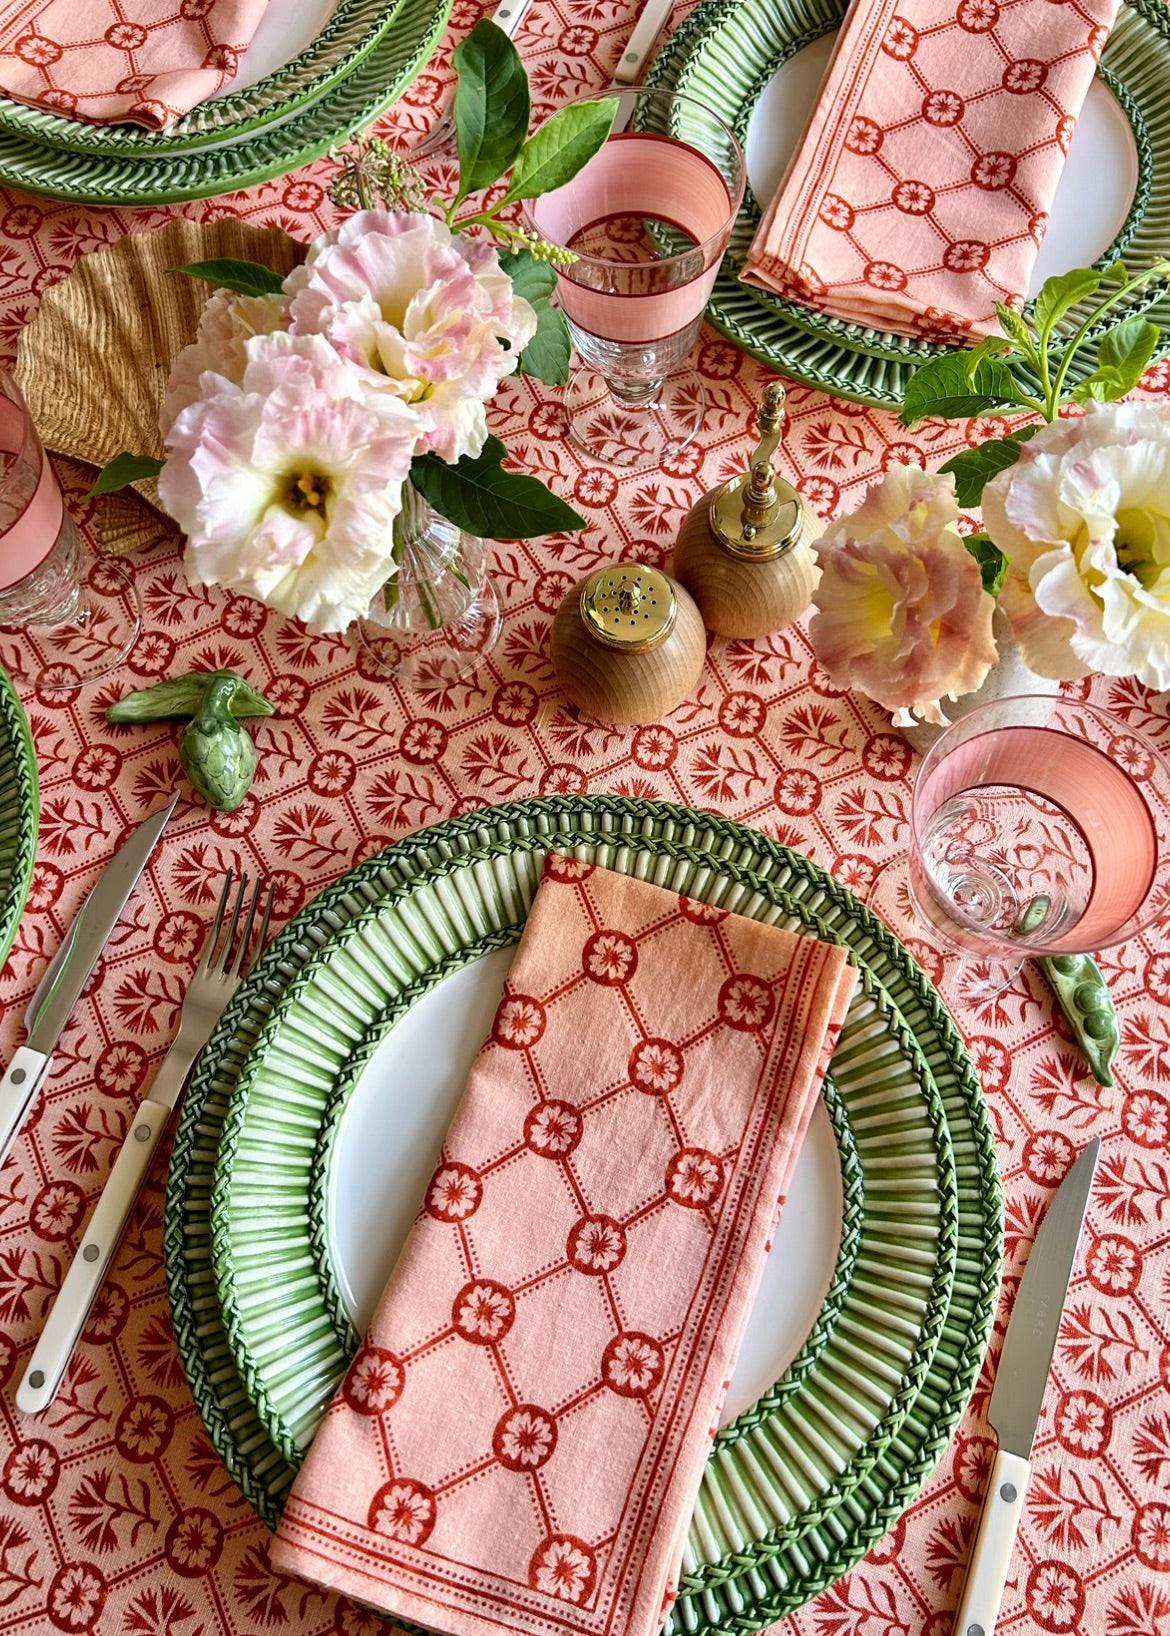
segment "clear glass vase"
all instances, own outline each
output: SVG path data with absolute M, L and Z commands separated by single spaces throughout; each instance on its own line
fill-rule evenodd
M 502 622 L 499 601 L 487 569 L 484 543 L 436 513 L 409 481 L 404 485 L 402 510 L 394 523 L 395 575 L 376 596 L 367 615 L 355 628 L 357 647 L 369 669 L 394 679 L 399 685 L 419 692 L 445 687 L 469 677 L 486 659 L 498 641 Z

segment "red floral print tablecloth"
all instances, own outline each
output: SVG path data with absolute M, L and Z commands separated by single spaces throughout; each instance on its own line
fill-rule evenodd
M 147 625 L 125 673 L 74 698 L 26 696 L 41 772 L 43 814 L 32 897 L 0 984 L 0 1058 L 12 1054 L 26 998 L 115 841 L 178 777 L 172 729 L 108 729 L 102 708 L 115 693 L 191 667 L 235 666 L 274 699 L 279 714 L 255 728 L 262 758 L 252 796 L 230 817 L 183 805 L 63 1038 L 47 1094 L 0 1176 L 0 1631 L 15 1636 L 361 1636 L 378 1628 L 371 1614 L 270 1571 L 266 1533 L 228 1479 L 198 1420 L 171 1334 L 162 1260 L 163 1159 L 154 1167 L 57 1404 L 36 1422 L 15 1414 L 14 1387 L 145 1082 L 167 1046 L 221 869 L 234 860 L 273 876 L 282 921 L 355 863 L 406 832 L 473 806 L 543 792 L 591 789 L 685 801 L 749 823 L 808 854 L 865 899 L 906 846 L 912 751 L 872 704 L 837 692 L 814 664 L 803 624 L 762 642 L 713 644 L 697 694 L 663 723 L 634 730 L 580 723 L 562 705 L 547 658 L 551 615 L 572 581 L 614 555 L 665 563 L 683 516 L 699 494 L 744 461 L 749 413 L 768 374 L 708 329 L 696 354 L 713 406 L 700 444 L 662 472 L 621 477 L 578 460 L 565 444 L 554 390 L 505 382 L 492 429 L 589 518 L 585 534 L 492 548 L 506 626 L 491 669 L 451 694 L 407 698 L 361 671 L 345 639 L 315 637 L 253 603 L 186 586 L 177 548 L 164 544 L 133 560 Z M 1123 1027 L 1114 1089 L 1094 1085 L 1036 976 L 959 1018 L 985 1086 L 1008 1197 L 1005 1311 L 1045 1204 L 1083 1142 L 1101 1136 L 1103 1156 L 1035 1450 L 1034 1476 L 1000 1622 L 1002 1631 L 1170 1636 L 1170 937 L 1156 932 L 1104 957 Z M 993 1447 L 983 1417 L 1002 1321 L 968 1415 L 919 1500 L 862 1565 L 779 1628 L 785 1636 L 947 1636 Z M 815 512 L 828 519 L 896 458 L 938 460 L 990 426 L 926 424 L 910 439 L 892 417 L 794 388 L 787 465 Z M 169 218 L 167 210 L 103 211 L 0 193 L 0 323 L 8 353 L 42 293 L 84 254 Z M 538 103 L 548 106 L 606 82 L 630 26 L 629 0 L 537 0 L 519 35 Z M 252 191 L 182 208 L 196 220 L 231 212 L 308 237 L 329 220 L 325 163 Z M 1082 690 L 1170 749 L 1167 703 L 1129 682 L 1097 682 Z M 478 6 L 458 0 L 447 45 L 386 126 L 425 128 L 455 41 L 475 22 Z M 1146 376 L 1151 392 L 1170 393 L 1170 368 Z

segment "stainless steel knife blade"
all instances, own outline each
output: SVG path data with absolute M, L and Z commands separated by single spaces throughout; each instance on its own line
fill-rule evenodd
M 177 793 L 168 804 L 141 822 L 105 867 L 76 916 L 66 936 L 44 974 L 25 1012 L 29 1049 L 50 1055 L 90 976 L 100 954 L 170 818 L 179 797 Z
M 1046 1213 L 1033 1245 L 1011 1314 L 988 1410 L 988 1420 L 998 1435 L 1000 1447 L 1025 1460 L 1029 1459 L 1060 1325 L 1064 1303 L 1075 1262 L 1100 1147 L 1099 1137 L 1086 1146 L 1064 1179 Z

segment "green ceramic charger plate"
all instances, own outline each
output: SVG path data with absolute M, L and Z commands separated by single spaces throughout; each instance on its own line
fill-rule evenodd
M 36 852 L 39 816 L 39 799 L 37 766 L 27 718 L 9 677 L 0 666 L 0 968 L 4 964 L 13 941 L 28 896 Z
M 325 93 L 290 118 L 239 141 L 197 151 L 146 158 L 77 153 L 49 148 L 29 137 L 0 131 L 0 184 L 54 197 L 105 205 L 135 206 L 164 204 L 234 191 L 291 172 L 369 124 L 396 101 L 422 70 L 446 26 L 453 0 L 403 0 L 390 27 L 357 66 Z
M 384 34 L 400 7 L 400 0 L 342 0 L 331 17 L 305 47 L 261 79 L 204 102 L 162 132 L 126 124 L 94 125 L 0 97 L 0 131 L 26 136 L 50 148 L 105 154 L 143 157 L 207 146 L 215 142 L 232 141 L 282 118 L 319 96 L 356 67 Z
M 699 892 L 704 881 L 726 906 L 807 925 L 845 940 L 870 976 L 876 1015 L 883 1015 L 893 1056 L 906 1049 L 903 1023 L 925 1058 L 921 1084 L 934 1083 L 956 1167 L 955 1267 L 939 1342 L 898 1426 L 862 1481 L 850 1494 L 802 1517 L 800 1493 L 780 1497 L 773 1527 L 762 1527 L 751 1493 L 768 1492 L 767 1474 L 749 1434 L 797 1393 L 832 1340 L 832 1323 L 816 1325 L 801 1360 L 716 1446 L 696 1522 L 682 1597 L 672 1617 L 677 1628 L 757 1627 L 782 1616 L 846 1570 L 896 1520 L 941 1453 L 968 1396 L 986 1342 L 997 1290 L 1000 1247 L 1000 1202 L 994 1152 L 982 1099 L 963 1048 L 936 996 L 896 940 L 839 886 L 804 860 L 741 826 L 664 805 L 600 796 L 550 798 L 469 815 L 408 839 L 345 877 L 287 928 L 228 1010 L 196 1071 L 180 1124 L 168 1191 L 166 1238 L 169 1286 L 180 1350 L 208 1431 L 237 1482 L 270 1523 L 276 1516 L 294 1472 L 255 1410 L 255 1380 L 241 1378 L 222 1319 L 211 1258 L 211 1202 L 217 1147 L 241 1071 L 262 1030 L 292 984 L 307 995 L 320 962 L 355 919 L 377 924 L 384 903 L 393 923 L 393 899 L 411 897 L 427 875 L 450 920 L 449 947 L 420 947 L 413 966 L 428 972 L 445 961 L 459 962 L 476 939 L 516 935 L 543 850 L 551 844 Z M 842 1270 L 858 1263 L 853 1212 L 850 1207 L 830 1303 L 841 1305 L 849 1289 Z M 842 1097 L 837 1134 L 865 1123 L 859 1112 L 844 1120 Z M 856 1198 L 851 1158 L 844 1167 L 847 1200 Z M 319 1111 L 308 1122 L 314 1150 L 321 1134 Z M 880 1120 L 881 1085 L 873 1089 L 870 1115 Z
M 843 397 L 880 406 L 899 406 L 912 369 L 942 350 L 938 346 L 847 322 L 739 283 L 738 274 L 760 219 L 761 205 L 749 187 L 707 314 L 713 324 L 735 342 L 792 377 Z M 704 0 L 658 54 L 647 81 L 691 95 L 717 110 L 744 141 L 755 107 L 776 70 L 804 47 L 838 28 L 845 8 L 838 0 Z M 1170 240 L 1170 15 L 1160 0 L 1125 0 L 1097 71 L 1118 102 L 1130 126 L 1138 157 L 1138 185 L 1124 224 L 1099 265 L 1123 253 L 1136 269 L 1165 254 Z M 1170 326 L 1170 303 L 1151 285 L 1135 296 L 1129 312 L 1145 311 L 1152 322 Z M 1084 319 L 1088 306 L 1074 307 L 1061 327 L 1070 336 Z M 1087 353 L 1081 373 L 1092 366 Z

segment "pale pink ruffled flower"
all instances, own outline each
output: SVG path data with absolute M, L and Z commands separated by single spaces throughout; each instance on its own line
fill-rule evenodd
M 167 460 L 159 480 L 161 501 L 189 537 L 184 568 L 192 584 L 221 584 L 243 592 L 322 631 L 339 631 L 366 613 L 373 596 L 394 572 L 392 527 L 415 448 L 417 425 L 408 408 L 392 397 L 366 395 L 354 373 L 323 339 L 276 333 L 246 341 L 246 365 L 239 385 L 211 372 L 200 377 L 201 398 L 179 413 L 166 441 Z
M 809 632 L 818 660 L 835 685 L 859 690 L 891 712 L 897 725 L 910 725 L 915 718 L 942 723 L 940 699 L 957 697 L 978 688 L 998 658 L 991 630 L 995 600 L 983 590 L 980 568 L 965 547 L 957 526 L 958 514 L 953 477 L 896 464 L 869 491 L 858 510 L 833 524 L 814 547 L 821 570 Z
M 1157 692 L 1170 688 L 1170 417 L 1153 403 L 1129 402 L 1091 407 L 1083 418 L 1051 423 L 1023 445 L 1019 462 L 993 479 L 983 493 L 984 527 L 1011 562 L 1001 598 L 1028 665 L 1044 677 L 1070 679 L 1097 672 L 1113 676 L 1134 676 Z
M 183 349 L 174 360 L 160 414 L 160 428 L 165 439 L 177 415 L 203 395 L 199 382 L 204 373 L 212 372 L 237 385 L 242 379 L 247 359 L 245 343 L 255 335 L 268 334 L 284 328 L 287 315 L 285 298 L 281 295 L 250 296 L 218 289 L 209 299 L 201 315 L 195 341 Z
M 294 334 L 322 334 L 354 367 L 368 392 L 408 403 L 419 422 L 420 446 L 451 462 L 480 452 L 487 434 L 484 404 L 493 397 L 502 379 L 516 371 L 520 352 L 536 331 L 536 311 L 516 294 L 491 244 L 455 235 L 440 221 L 426 214 L 365 211 L 316 240 L 305 263 L 285 280 Z

